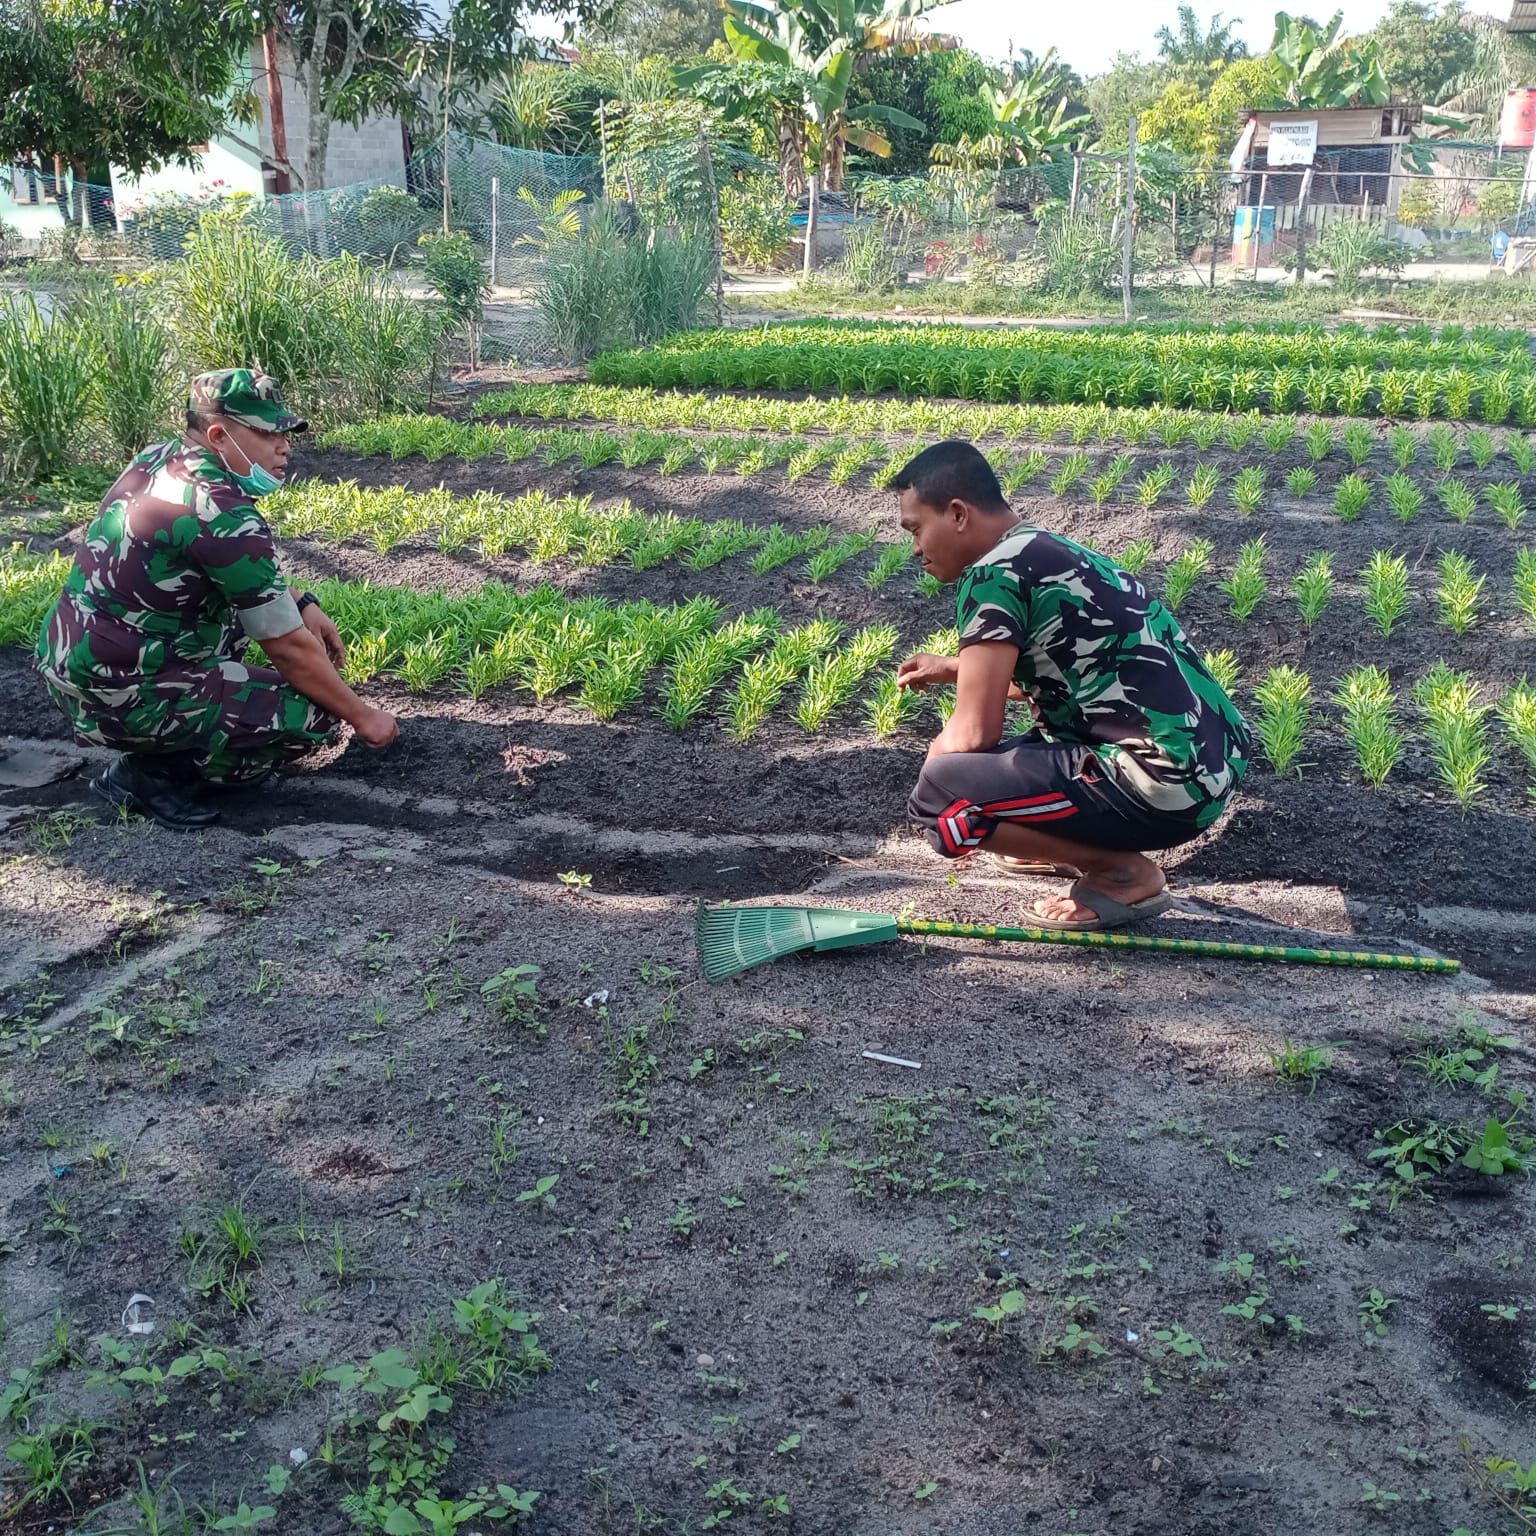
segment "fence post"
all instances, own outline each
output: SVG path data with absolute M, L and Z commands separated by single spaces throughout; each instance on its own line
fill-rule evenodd
M 496 285 L 498 278 L 499 191 L 499 177 L 493 176 L 491 180 L 491 228 L 490 251 L 490 279 L 492 286 Z
M 1075 217 L 1078 209 L 1081 169 L 1081 155 L 1074 150 L 1072 159 L 1073 165 L 1069 204 L 1069 217 Z
M 1126 183 L 1122 257 L 1122 294 L 1124 319 L 1130 322 L 1132 311 L 1132 275 L 1135 211 L 1137 120 L 1133 114 L 1128 124 L 1128 147 L 1125 179 Z
M 705 130 L 701 127 L 698 134 L 698 140 L 710 201 L 712 221 L 712 242 L 717 325 L 723 327 L 723 240 L 721 204 L 710 147 Z
M 819 171 L 813 171 L 809 177 L 809 190 L 803 261 L 803 277 L 809 277 L 814 270 L 815 258 L 815 244 L 817 235 L 819 190 L 820 176 Z
M 1224 221 L 1223 216 L 1225 209 L 1225 183 L 1218 178 L 1212 200 L 1212 223 L 1209 262 L 1209 287 L 1213 292 L 1216 285 L 1217 243 L 1222 234 Z M 1227 235 L 1230 256 L 1230 230 Z
M 1178 190 L 1174 188 L 1171 195 L 1171 239 L 1173 254 L 1176 261 L 1178 256 Z
M 1298 286 L 1304 285 L 1306 276 L 1306 252 L 1307 240 L 1306 221 L 1307 205 L 1313 178 L 1313 168 L 1309 166 L 1303 175 L 1298 196 L 1296 216 L 1297 222 L 1297 246 L 1296 281 Z

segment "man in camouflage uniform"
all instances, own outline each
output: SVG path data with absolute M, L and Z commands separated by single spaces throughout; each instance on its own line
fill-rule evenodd
M 926 570 L 944 582 L 957 581 L 958 658 L 920 654 L 901 664 L 897 682 L 911 689 L 956 684 L 956 707 L 931 749 L 909 807 L 939 853 L 956 858 L 982 845 L 1012 866 L 1078 874 L 1067 896 L 1037 903 L 1028 920 L 1035 925 L 1079 930 L 1116 927 L 1160 914 L 1172 904 L 1162 870 L 1142 852 L 1187 843 L 1216 821 L 1247 766 L 1251 733 L 1170 612 L 1129 574 L 1085 546 L 1017 520 L 984 456 L 969 443 L 947 441 L 922 452 L 896 476 L 903 523 Z M 1038 725 L 1024 736 L 1001 741 L 1008 698 L 1027 700 Z
M 86 535 L 59 601 L 45 620 L 36 649 L 37 669 L 81 741 L 120 749 L 121 755 L 90 784 L 99 797 L 182 831 L 207 826 L 219 815 L 201 796 L 201 785 L 250 786 L 276 767 L 330 740 L 343 719 L 371 746 L 385 746 L 399 734 L 395 717 L 360 700 L 338 675 L 345 655 L 338 631 L 311 594 L 292 591 L 280 576 L 274 540 L 254 501 L 282 483 L 290 436 L 308 425 L 284 405 L 275 379 L 243 368 L 201 374 L 190 386 L 185 435 L 147 448 L 110 489 Z M 249 666 L 243 659 L 251 641 L 260 642 L 272 666 Z

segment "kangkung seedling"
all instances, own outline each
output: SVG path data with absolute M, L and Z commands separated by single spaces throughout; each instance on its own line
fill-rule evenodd
M 1392 428 L 1389 434 L 1389 452 L 1394 465 L 1399 471 L 1406 470 L 1415 460 L 1419 444 L 1417 436 L 1411 428 L 1397 426 Z
M 1171 609 L 1177 609 L 1185 600 L 1209 565 L 1215 547 L 1210 541 L 1197 538 L 1168 566 L 1165 577 L 1164 604 Z
M 1530 475 L 1536 468 L 1536 444 L 1531 439 L 1511 432 L 1507 437 L 1504 445 L 1506 453 L 1522 476 Z
M 1375 665 L 1358 667 L 1344 677 L 1335 694 L 1335 701 L 1342 712 L 1344 729 L 1362 773 L 1372 786 L 1379 789 L 1401 757 L 1404 738 L 1398 727 L 1394 700 L 1387 674 Z
M 1422 510 L 1424 503 L 1424 494 L 1410 476 L 1400 472 L 1387 477 L 1384 483 L 1390 508 L 1399 521 L 1407 523 L 1415 519 Z
M 820 549 L 828 540 L 831 530 L 824 525 L 795 534 L 777 525 L 769 533 L 765 541 L 753 556 L 752 565 L 755 575 L 764 575 L 798 557 Z
M 1526 548 L 1517 552 L 1513 576 L 1514 593 L 1517 606 L 1531 623 L 1536 627 L 1536 549 Z
M 1300 752 L 1310 717 L 1311 684 L 1308 677 L 1285 664 L 1271 669 L 1255 690 L 1259 713 L 1256 724 L 1262 746 L 1276 773 L 1285 774 Z
M 1196 510 L 1203 509 L 1211 499 L 1220 483 L 1220 473 L 1214 466 L 1202 463 L 1197 465 L 1186 488 L 1186 498 L 1189 506 Z
M 1360 422 L 1351 422 L 1344 428 L 1343 439 L 1344 447 L 1352 465 L 1357 469 L 1368 459 L 1374 447 L 1376 439 L 1374 433 L 1370 427 Z
M 1455 429 L 1441 422 L 1430 429 L 1426 439 L 1436 468 L 1443 472 L 1451 470 L 1457 461 L 1458 445 Z
M 1304 441 L 1307 452 L 1313 463 L 1320 463 L 1333 449 L 1335 440 L 1333 427 L 1330 422 L 1318 420 L 1309 425 L 1304 437 Z
M 1327 607 L 1333 592 L 1335 580 L 1331 553 L 1319 552 L 1310 557 L 1293 580 L 1292 589 L 1303 621 L 1309 628 L 1318 621 Z
M 1012 498 L 1044 469 L 1048 461 L 1046 453 L 1040 449 L 1033 449 L 1021 458 L 1008 461 L 1000 475 L 1000 484 L 1005 496 Z
M 1139 577 L 1154 554 L 1154 543 L 1149 540 L 1135 540 L 1126 546 L 1116 563 L 1124 570 L 1133 576 Z
M 864 585 L 871 591 L 876 590 L 907 567 L 912 559 L 912 547 L 907 541 L 885 543 L 872 570 L 865 576 Z
M 1286 485 L 1289 492 L 1300 499 L 1310 496 L 1316 488 L 1318 481 L 1317 469 L 1307 465 L 1296 465 L 1288 472 L 1286 478 Z
M 1075 452 L 1065 457 L 1051 483 L 1051 492 L 1059 497 L 1064 495 L 1084 478 L 1091 466 L 1089 455 L 1083 452 Z
M 1524 757 L 1532 782 L 1531 793 L 1536 798 L 1536 690 L 1525 677 L 1509 690 L 1499 707 L 1499 717 L 1511 739 Z
M 1526 515 L 1527 510 L 1518 484 L 1512 482 L 1489 484 L 1485 493 L 1488 503 L 1509 529 L 1516 530 Z
M 1240 470 L 1234 480 L 1232 489 L 1233 505 L 1244 514 L 1252 514 L 1262 506 L 1266 477 L 1264 469 L 1257 465 L 1249 465 Z
M 1440 623 L 1458 635 L 1463 634 L 1477 622 L 1477 608 L 1487 576 L 1473 576 L 1473 568 L 1468 558 L 1459 552 L 1447 551 L 1442 554 L 1439 564 L 1440 577 L 1437 596 Z
M 819 730 L 854 693 L 863 679 L 888 658 L 899 640 L 893 625 L 878 625 L 858 632 L 840 649 L 813 662 L 806 673 L 796 714 L 801 726 L 810 733 Z
M 1334 510 L 1340 520 L 1349 521 L 1357 517 L 1369 503 L 1371 492 L 1370 482 L 1358 473 L 1350 473 L 1341 479 L 1335 489 Z
M 1482 774 L 1490 759 L 1486 718 L 1493 706 L 1480 701 L 1480 687 L 1465 672 L 1457 672 L 1440 662 L 1414 686 L 1413 697 L 1423 713 L 1438 778 L 1448 788 L 1465 815 L 1474 800 L 1487 789 Z
M 1435 488 L 1445 511 L 1456 523 L 1465 525 L 1476 510 L 1477 500 L 1474 492 L 1462 482 L 1451 478 L 1445 478 Z
M 1478 470 L 1487 470 L 1491 465 L 1496 453 L 1496 446 L 1491 432 L 1485 428 L 1476 428 L 1467 430 L 1462 445 Z
M 1133 466 L 1133 459 L 1127 455 L 1121 455 L 1113 459 L 1105 471 L 1090 483 L 1090 495 L 1095 506 L 1101 506 L 1115 494 Z
M 1297 422 L 1294 415 L 1279 415 L 1272 418 L 1261 427 L 1259 435 L 1264 445 L 1272 454 L 1277 455 L 1285 450 L 1294 441 L 1297 430 Z
M 1219 651 L 1206 651 L 1201 659 L 1205 667 L 1225 693 L 1230 696 L 1234 694 L 1240 681 L 1240 665 L 1234 652 L 1227 648 Z
M 1177 478 L 1177 468 L 1169 461 L 1161 461 L 1141 477 L 1136 486 L 1136 499 L 1139 506 L 1148 510 L 1155 507 Z
M 740 680 L 727 708 L 730 732 L 739 742 L 751 739 L 780 700 L 786 688 L 839 640 L 842 628 L 831 620 L 819 619 L 810 624 L 782 635 L 764 655 L 751 657 L 744 665 Z
M 806 575 L 814 583 L 819 584 L 845 564 L 872 546 L 876 540 L 876 534 L 872 532 L 850 534 L 820 549 L 811 557 L 806 566 Z
M 1384 551 L 1376 551 L 1361 573 L 1365 609 L 1385 637 L 1389 638 L 1395 625 L 1408 609 L 1409 577 L 1405 557 L 1391 555 Z
M 1229 598 L 1229 610 L 1233 617 L 1243 621 L 1250 618 L 1267 593 L 1268 589 L 1263 569 L 1266 546 L 1263 536 L 1244 544 L 1239 553 L 1231 576 L 1221 584 L 1221 589 Z

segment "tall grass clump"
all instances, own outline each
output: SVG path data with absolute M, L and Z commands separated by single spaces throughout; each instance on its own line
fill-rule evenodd
M 700 238 L 668 236 L 654 230 L 645 236 L 623 234 L 606 211 L 598 209 L 580 234 L 550 244 L 534 294 L 534 302 L 556 348 L 571 359 L 585 359 L 608 347 L 649 346 L 670 333 L 694 328 L 714 277 L 713 248 Z
M 170 335 L 151 305 L 132 288 L 100 292 L 85 300 L 77 311 L 96 352 L 98 369 L 95 411 L 118 458 L 128 460 L 149 445 L 169 420 L 171 402 Z
M 278 378 L 295 409 L 319 423 L 380 412 L 412 401 L 425 378 L 440 337 L 439 320 L 380 273 L 347 254 L 326 260 L 292 255 L 280 240 L 241 217 L 208 215 L 188 237 L 185 254 L 150 290 L 163 299 L 181 372 L 235 366 L 258 368 Z
M 92 335 L 83 323 L 56 308 L 47 316 L 31 294 L 7 307 L 0 303 L 0 460 L 10 473 L 32 482 L 63 474 L 83 456 L 84 434 L 99 375 Z

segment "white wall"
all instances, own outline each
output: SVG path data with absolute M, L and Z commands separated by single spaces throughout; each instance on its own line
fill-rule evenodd
M 201 157 L 197 169 L 171 165 L 134 179 L 114 167 L 112 173 L 114 208 L 120 222 L 132 213 L 134 204 L 147 197 L 158 194 L 177 193 L 193 196 L 205 194 L 226 196 L 241 192 L 260 198 L 264 192 L 262 171 L 249 154 L 216 140 Z

